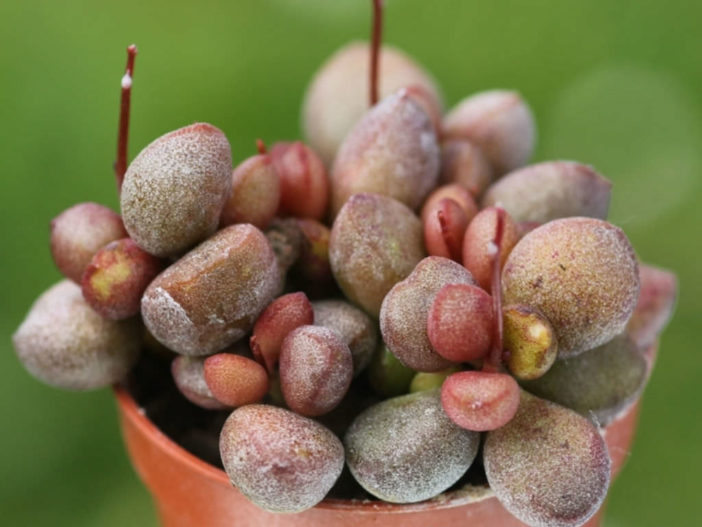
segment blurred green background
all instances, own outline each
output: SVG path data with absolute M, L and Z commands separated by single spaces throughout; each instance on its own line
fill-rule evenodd
M 112 172 L 119 92 L 126 46 L 135 41 L 139 45 L 133 100 L 131 155 L 160 134 L 200 119 L 214 123 L 228 134 L 237 161 L 252 154 L 257 136 L 269 141 L 299 137 L 299 107 L 306 84 L 321 61 L 350 39 L 367 38 L 370 0 L 118 1 L 0 1 L 0 297 L 0 474 L 0 507 L 3 525 L 101 526 L 156 525 L 151 503 L 124 456 L 110 392 L 68 393 L 41 386 L 19 366 L 9 340 L 36 295 L 59 279 L 48 251 L 48 221 L 76 201 L 97 201 L 117 208 Z M 693 525 L 702 485 L 702 428 L 699 409 L 702 356 L 693 346 L 699 336 L 702 290 L 699 278 L 702 159 L 702 43 L 698 29 L 702 4 L 688 0 L 635 0 L 467 1 L 387 0 L 385 40 L 403 48 L 432 71 L 441 84 L 449 107 L 471 92 L 495 87 L 516 88 L 524 94 L 537 116 L 540 137 L 535 159 L 570 158 L 591 163 L 615 183 L 611 219 L 626 230 L 642 259 L 677 271 L 681 289 L 677 313 L 662 341 L 660 359 L 645 397 L 637 440 L 628 465 L 612 489 L 606 523 L 607 527 Z

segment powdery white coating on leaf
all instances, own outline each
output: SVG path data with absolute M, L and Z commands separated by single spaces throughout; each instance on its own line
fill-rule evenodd
M 302 110 L 302 126 L 306 139 L 327 165 L 331 163 L 340 145 L 352 128 L 369 108 L 368 78 L 370 50 L 367 42 L 352 42 L 335 52 L 318 70 L 307 89 Z M 379 95 L 382 99 L 402 88 L 413 87 L 421 92 L 422 103 L 432 107 L 432 114 L 442 115 L 441 97 L 435 81 L 422 67 L 400 50 L 384 44 L 381 49 L 379 60 Z
M 323 300 L 312 302 L 314 311 L 314 324 L 337 331 L 350 350 L 353 358 L 354 377 L 363 371 L 370 362 L 376 349 L 377 337 L 376 324 L 367 314 L 344 300 Z
M 560 404 L 577 412 L 585 417 L 592 419 L 600 426 L 605 426 L 637 400 L 644 387 L 647 376 L 647 366 L 646 361 L 634 344 L 627 336 L 620 336 L 605 344 L 574 357 L 557 360 L 545 375 L 538 379 L 522 384 L 525 389 L 538 396 Z
M 543 223 L 559 218 L 573 216 L 581 216 L 607 219 L 611 193 L 611 183 L 589 166 L 571 161 L 551 161 L 525 167 L 510 173 L 499 180 L 488 189 L 483 200 L 483 207 L 492 206 L 499 202 L 516 222 L 539 222 Z
M 427 333 L 427 319 L 429 310 L 439 290 L 447 284 L 476 284 L 469 272 L 459 264 L 443 257 L 430 256 L 422 260 L 405 280 L 395 285 L 386 296 L 382 304 L 380 315 L 380 327 L 383 340 L 391 351 L 403 364 L 417 371 L 439 371 L 453 364 L 433 351 Z
M 443 131 L 447 139 L 466 139 L 477 145 L 489 159 L 493 168 L 498 176 L 524 165 L 531 156 L 536 140 L 536 132 L 533 115 L 527 104 L 517 92 L 500 90 L 480 92 L 464 99 L 445 116 L 443 123 Z
M 193 403 L 205 409 L 220 409 L 227 408 L 227 406 L 219 402 L 213 395 L 205 380 L 204 373 L 204 358 L 200 357 L 177 356 L 171 363 L 171 370 L 176 386 L 183 396 Z
M 148 287 L 142 299 L 141 308 L 143 320 L 149 330 L 159 342 L 169 348 L 176 343 L 180 349 L 187 349 L 183 346 L 187 345 L 189 349 L 195 347 L 190 343 L 196 343 L 200 333 L 194 322 L 190 318 L 185 308 L 173 298 L 167 290 L 161 287 Z M 190 355 L 197 355 L 197 349 L 193 349 Z M 156 336 L 157 331 L 162 337 Z M 183 350 L 178 353 L 185 353 Z
M 425 255 L 423 244 L 421 222 L 408 207 L 393 199 L 382 195 L 362 193 L 352 196 L 341 210 L 335 221 L 331 231 L 329 247 L 330 264 L 335 278 L 346 297 L 374 317 L 378 317 L 383 299 L 392 286 L 409 275 L 416 265 Z
M 341 474 L 344 462 L 344 450 L 341 441 L 330 431 L 319 423 L 281 408 L 256 404 L 242 407 L 234 411 L 225 422 L 220 437 L 220 454 L 225 469 L 233 485 L 258 506 L 272 512 L 298 512 L 314 506 L 322 500 Z
M 316 416 L 329 412 L 339 404 L 348 390 L 353 376 L 353 365 L 351 352 L 337 331 L 324 327 L 307 325 L 299 327 L 288 334 L 281 347 L 279 366 L 281 390 L 288 407 L 301 415 Z
M 38 379 L 54 387 L 75 390 L 86 390 L 104 387 L 121 380 L 137 360 L 141 344 L 140 324 L 134 319 L 123 321 L 112 321 L 101 317 L 88 306 L 83 297 L 79 286 L 67 280 L 63 280 L 50 288 L 37 299 L 24 320 L 13 336 L 13 343 L 19 359 L 28 371 Z
M 503 288 L 505 304 L 522 304 L 539 309 L 552 324 L 558 339 L 559 357 L 572 356 L 605 343 L 623 331 L 634 309 L 639 293 L 638 265 L 632 246 L 621 229 L 602 220 L 587 218 L 565 218 L 548 223 L 526 234 L 512 250 L 503 269 Z
M 95 253 L 109 242 L 128 236 L 120 216 L 109 208 L 96 203 L 88 202 L 75 205 L 66 210 L 51 221 L 51 232 L 50 237 L 51 253 L 55 263 L 62 274 L 80 285 L 83 273 Z
M 161 136 L 142 150 L 129 166 L 124 178 L 121 194 L 121 209 L 126 228 L 131 238 L 146 251 L 157 256 L 172 256 L 180 254 L 216 231 L 223 206 L 231 191 L 231 149 L 226 137 L 218 128 L 205 123 L 196 123 Z
M 574 527 L 582 525 L 597 512 L 607 494 L 610 478 L 610 459 L 605 441 L 594 424 L 583 417 L 558 405 L 522 392 L 519 408 L 514 418 L 503 427 L 488 433 L 483 452 L 485 470 L 490 487 L 507 510 L 532 527 Z
M 431 121 L 422 108 L 405 92 L 399 92 L 388 97 L 369 110 L 367 114 L 357 123 L 343 142 L 335 159 L 331 175 L 332 187 L 332 211 L 335 215 L 351 195 L 363 192 L 371 192 L 388 196 L 398 200 L 412 209 L 417 209 L 438 180 L 440 160 L 440 151 Z
M 251 224 L 240 224 L 223 229 L 191 251 L 164 271 L 149 285 L 142 299 L 141 311 L 146 326 L 156 339 L 172 350 L 187 355 L 207 355 L 223 349 L 245 335 L 252 328 L 255 318 L 273 298 L 280 285 L 280 277 L 277 260 L 265 236 Z
M 432 498 L 450 487 L 468 470 L 476 455 L 480 439 L 479 434 L 460 428 L 451 421 L 442 410 L 438 390 L 430 390 L 388 399 L 367 409 L 354 420 L 345 436 L 347 463 L 354 477 L 364 489 L 382 500 L 397 503 L 412 503 Z

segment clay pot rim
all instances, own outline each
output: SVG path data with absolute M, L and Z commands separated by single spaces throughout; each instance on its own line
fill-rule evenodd
M 140 407 L 124 385 L 114 384 L 113 391 L 117 402 L 126 418 L 141 432 L 152 440 L 156 447 L 166 453 L 169 457 L 217 484 L 231 487 L 236 490 L 223 470 L 213 466 L 184 449 L 165 434 L 147 417 L 144 409 Z M 428 500 L 417 503 L 398 504 L 374 500 L 325 499 L 314 507 L 323 509 L 394 513 L 403 513 L 441 509 L 474 503 L 494 497 L 494 492 L 487 486 L 475 486 L 467 485 L 462 488 L 446 492 Z

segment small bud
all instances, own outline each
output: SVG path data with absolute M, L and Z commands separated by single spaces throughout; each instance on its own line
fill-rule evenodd
M 495 324 L 492 298 L 478 286 L 467 284 L 447 284 L 440 289 L 433 301 L 427 315 L 427 334 L 433 350 L 441 356 L 453 362 L 467 362 L 484 357 L 489 351 Z
M 462 257 L 462 245 L 464 233 L 468 225 L 468 220 L 463 210 L 457 202 L 449 198 L 444 198 L 434 205 L 431 211 L 427 213 L 423 226 L 425 246 L 429 255 L 445 257 L 460 262 Z
M 521 305 L 513 305 L 503 308 L 503 338 L 504 348 L 507 353 L 506 364 L 512 374 L 520 380 L 531 380 L 540 377 L 549 370 L 556 359 L 558 351 L 557 340 L 553 329 L 547 318 L 536 309 Z
M 501 373 L 490 373 L 483 371 L 463 371 L 451 375 L 446 379 L 441 388 L 441 397 L 442 407 L 451 420 L 462 428 L 479 432 L 497 429 L 507 424 L 514 416 L 519 406 L 520 396 L 520 389 L 514 378 L 509 375 Z
M 451 183 L 437 187 L 432 191 L 425 201 L 422 207 L 420 217 L 424 223 L 426 219 L 427 215 L 433 212 L 437 203 L 443 199 L 448 198 L 456 202 L 461 208 L 469 222 L 478 212 L 478 206 L 469 191 L 459 184 L 455 183 Z

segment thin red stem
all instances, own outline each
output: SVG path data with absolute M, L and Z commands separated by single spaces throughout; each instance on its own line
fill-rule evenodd
M 262 139 L 261 140 L 260 138 L 256 140 L 256 145 L 259 155 L 263 155 L 267 153 L 267 149 L 265 144 Z
M 370 73 L 370 106 L 375 105 L 379 99 L 379 60 L 382 37 L 382 23 L 383 5 L 382 0 L 373 0 L 373 18 L 371 38 Z
M 137 46 L 133 44 L 127 48 L 127 61 L 124 75 L 121 80 L 121 96 L 120 115 L 118 133 L 117 154 L 114 168 L 118 189 L 120 192 L 128 163 L 128 136 L 130 113 L 131 90 L 135 59 L 137 52 Z
M 497 208 L 496 230 L 493 242 L 494 248 L 491 291 L 493 302 L 494 322 L 494 330 L 491 349 L 488 358 L 483 367 L 484 371 L 498 372 L 501 366 L 503 357 L 503 330 L 502 307 L 501 268 L 501 261 L 502 243 L 504 232 L 505 216 L 505 212 L 502 208 Z

